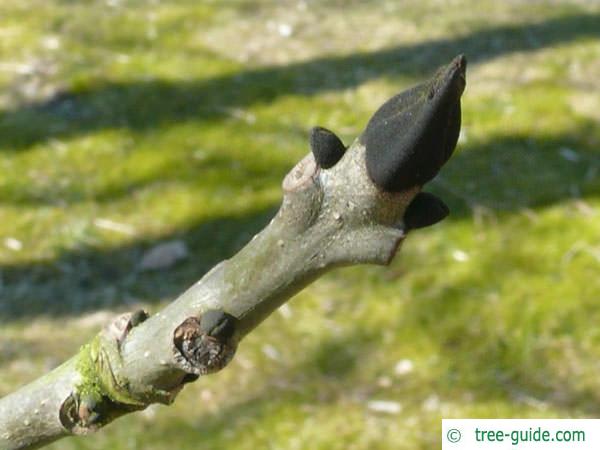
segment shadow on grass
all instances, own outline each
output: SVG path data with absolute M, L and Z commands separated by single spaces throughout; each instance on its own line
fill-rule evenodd
M 445 318 L 453 314 L 463 318 L 460 302 L 457 295 L 457 301 L 443 307 L 443 312 L 429 304 L 424 305 L 418 300 L 411 301 L 407 316 L 400 319 L 399 326 L 414 326 L 414 322 L 440 341 L 439 359 L 451 362 L 447 370 L 431 381 L 415 380 L 416 374 L 393 381 L 391 386 L 377 387 L 375 383 L 365 384 L 359 380 L 361 371 L 371 363 L 370 357 L 384 346 L 404 345 L 401 341 L 382 344 L 381 330 L 362 328 L 359 322 L 353 330 L 338 337 L 330 337 L 295 358 L 297 362 L 260 383 L 262 388 L 250 395 L 241 394 L 236 401 L 212 414 L 206 414 L 194 423 L 184 419 L 177 420 L 177 427 L 183 434 L 182 442 L 191 442 L 196 434 L 210 448 L 227 448 L 227 442 L 233 443 L 257 429 L 274 429 L 275 424 L 301 424 L 332 404 L 342 405 L 349 404 L 364 408 L 364 415 L 377 415 L 366 408 L 369 400 L 384 398 L 401 401 L 404 408 L 401 416 L 378 416 L 381 421 L 389 420 L 395 423 L 407 417 L 414 419 L 437 413 L 429 409 L 424 413 L 422 409 L 423 402 L 435 395 L 444 403 L 481 405 L 486 408 L 491 404 L 509 403 L 522 406 L 524 410 L 538 408 L 542 411 L 551 409 L 566 416 L 597 416 L 600 412 L 600 396 L 597 391 L 577 386 L 575 381 L 554 371 L 548 364 L 547 355 L 536 355 L 542 359 L 533 358 L 518 360 L 513 359 L 502 335 L 469 334 L 462 328 L 456 330 L 456 340 L 444 326 Z M 165 421 L 157 425 L 165 434 L 173 424 Z M 448 407 L 437 411 L 438 415 L 448 414 Z M 422 321 L 424 314 L 431 320 L 427 324 Z M 361 432 L 349 428 L 346 433 Z M 331 362 L 343 359 L 341 364 Z M 421 385 L 415 392 L 415 383 Z M 488 414 L 496 412 L 492 408 Z M 423 311 L 432 306 L 428 312 Z
M 200 159 L 194 158 L 193 152 L 186 148 L 179 151 L 173 151 L 152 169 L 142 169 L 139 173 L 132 169 L 120 167 L 118 162 L 107 168 L 111 170 L 112 180 L 92 187 L 85 177 L 68 177 L 69 183 L 62 184 L 56 181 L 51 187 L 21 180 L 17 185 L 9 183 L 0 184 L 0 204 L 8 205 L 41 207 L 48 206 L 60 207 L 76 205 L 81 202 L 92 202 L 99 205 L 123 200 L 127 201 L 147 189 L 151 190 L 161 186 L 184 186 L 202 189 L 203 195 L 210 196 L 222 195 L 223 189 L 228 189 L 233 193 L 243 189 L 247 192 L 258 192 L 266 188 L 279 185 L 284 176 L 291 167 L 288 163 L 272 158 L 260 158 L 237 160 L 229 155 L 214 152 Z
M 579 119 L 577 126 L 564 133 L 538 135 L 512 135 L 493 137 L 488 141 L 467 143 L 457 152 L 443 169 L 437 180 L 425 188 L 437 192 L 451 207 L 451 217 L 459 218 L 470 213 L 475 206 L 498 211 L 517 211 L 528 208 L 538 208 L 551 205 L 564 199 L 596 196 L 600 194 L 600 133 L 594 121 Z
M 219 261 L 235 253 L 257 232 L 266 225 L 274 213 L 274 208 L 239 216 L 221 217 L 189 227 L 162 239 L 140 240 L 129 245 L 111 249 L 87 248 L 65 251 L 61 257 L 51 261 L 0 267 L 3 282 L 0 305 L 0 321 L 11 318 L 16 319 L 40 315 L 54 316 L 61 315 L 77 315 L 98 309 L 115 307 L 126 303 L 151 302 L 179 295 Z M 160 241 L 179 238 L 187 243 L 189 250 L 189 258 L 166 271 L 140 271 L 137 267 L 145 250 Z
M 434 395 L 439 396 L 441 401 L 464 404 L 466 395 L 473 396 L 468 402 L 489 408 L 490 403 L 509 403 L 522 404 L 525 409 L 543 403 L 567 416 L 596 415 L 600 412 L 598 393 L 579 389 L 557 375 L 549 372 L 543 384 L 533 378 L 529 367 L 514 366 L 510 369 L 514 375 L 502 378 L 499 374 L 505 369 L 502 360 L 494 359 L 502 356 L 494 346 L 501 346 L 498 340 L 490 342 L 489 355 L 476 361 L 463 358 L 438 380 L 430 384 L 420 381 L 403 379 L 386 388 L 378 388 L 372 382 L 367 385 L 356 380 L 363 367 L 369 364 L 373 349 L 381 346 L 381 336 L 357 326 L 352 333 L 326 339 L 304 353 L 304 358 L 297 354 L 294 365 L 284 367 L 262 380 L 259 387 L 248 394 L 234 388 L 226 404 L 213 413 L 202 412 L 193 420 L 182 414 L 156 421 L 150 429 L 141 420 L 132 418 L 129 426 L 115 426 L 111 439 L 119 439 L 121 432 L 139 436 L 139 444 L 146 442 L 160 442 L 168 435 L 171 445 L 184 449 L 197 447 L 226 449 L 236 448 L 247 439 L 259 446 L 277 445 L 277 440 L 285 439 L 284 429 L 292 428 L 305 438 L 308 428 L 317 427 L 316 416 L 327 422 L 330 417 L 333 423 L 323 423 L 322 440 L 336 442 L 362 442 L 359 433 L 365 431 L 358 427 L 337 428 L 338 434 L 326 435 L 341 425 L 343 418 L 322 415 L 330 405 L 336 413 L 348 406 L 354 416 L 363 409 L 363 419 L 369 416 L 378 417 L 378 426 L 385 430 L 385 422 L 394 423 L 411 418 L 412 426 L 426 414 L 426 426 L 430 427 L 437 412 L 440 417 L 448 412 L 421 409 L 424 401 Z M 368 410 L 367 401 L 382 398 L 400 400 L 403 406 L 402 415 L 381 415 Z M 324 352 L 341 350 L 346 354 L 355 354 L 338 369 L 322 368 Z M 452 355 L 451 350 L 469 355 L 471 348 L 479 346 L 480 337 L 464 335 L 462 348 L 444 348 L 446 355 Z M 178 400 L 193 402 L 197 400 L 184 392 Z M 438 430 L 430 429 L 425 433 L 421 429 L 420 438 L 426 439 L 424 434 L 433 434 Z M 559 385 L 561 390 L 559 399 L 556 391 L 547 386 Z M 414 392 L 414 382 L 423 384 L 418 392 Z M 275 443 L 269 433 L 270 429 L 275 435 Z M 443 377 L 451 377 L 454 381 L 450 383 Z M 90 442 L 81 444 L 86 449 Z M 371 436 L 372 444 L 378 438 Z M 382 434 L 381 440 L 390 438 Z
M 217 262 L 231 256 L 268 222 L 274 213 L 277 205 L 269 209 L 238 216 L 222 217 L 192 225 L 160 240 L 181 239 L 190 247 L 190 259 L 164 272 L 139 272 L 136 268 L 144 249 L 156 244 L 157 239 L 136 241 L 128 245 L 111 249 L 86 248 L 66 251 L 56 260 L 18 265 L 3 264 L 0 269 L 3 280 L 0 307 L 0 318 L 20 318 L 41 315 L 73 315 L 135 301 L 151 302 L 176 296 L 184 291 Z M 495 210 L 515 211 L 546 206 L 570 197 L 586 197 L 600 195 L 600 182 L 597 175 L 600 171 L 599 137 L 593 123 L 584 123 L 567 134 L 542 137 L 510 136 L 467 145 L 444 168 L 441 181 L 434 181 L 428 189 L 438 193 L 450 205 L 452 212 L 450 220 L 458 220 L 471 214 L 472 207 L 480 206 Z M 576 153 L 578 160 L 566 160 L 561 152 L 566 148 Z
M 255 431 L 272 429 L 273 422 L 286 421 L 296 424 L 313 416 L 318 409 L 341 400 L 347 402 L 363 402 L 369 393 L 363 392 L 364 386 L 355 384 L 354 377 L 360 370 L 361 365 L 366 363 L 373 347 L 378 346 L 378 334 L 358 327 L 339 336 L 330 336 L 316 343 L 315 347 L 307 349 L 293 358 L 294 362 L 291 366 L 283 366 L 261 382 L 258 390 L 249 395 L 234 389 L 238 401 L 227 399 L 228 406 L 219 409 L 215 414 L 202 414 L 199 420 L 192 422 L 188 419 L 177 420 L 177 424 L 167 421 L 157 423 L 158 429 L 166 433 L 167 422 L 169 427 L 176 426 L 183 436 L 190 432 L 181 442 L 194 442 L 193 436 L 197 437 L 205 448 L 226 448 L 227 436 L 234 442 Z M 266 434 L 265 447 L 273 443 Z
M 465 53 L 471 62 L 485 61 L 511 52 L 535 50 L 557 44 L 593 37 L 600 38 L 600 14 L 574 14 L 551 19 L 543 22 L 501 26 L 481 30 L 451 39 L 434 40 L 407 46 L 399 46 L 370 53 L 359 53 L 346 56 L 325 57 L 285 66 L 273 66 L 246 71 L 203 81 L 172 82 L 159 80 L 126 83 L 105 82 L 79 90 L 62 92 L 46 102 L 0 113 L 0 149 L 7 151 L 27 148 L 38 142 L 51 138 L 63 138 L 109 128 L 124 128 L 138 130 L 146 130 L 173 123 L 191 120 L 218 120 L 226 117 L 230 109 L 270 102 L 280 96 L 289 94 L 312 95 L 325 91 L 352 88 L 372 78 L 384 76 L 404 76 L 415 77 L 427 74 L 459 53 Z

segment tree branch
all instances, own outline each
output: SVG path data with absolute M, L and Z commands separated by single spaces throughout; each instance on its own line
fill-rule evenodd
M 291 170 L 283 181 L 283 203 L 274 220 L 235 256 L 217 265 L 198 282 L 163 310 L 150 318 L 142 311 L 119 316 L 69 360 L 48 374 L 0 400 L 0 449 L 37 448 L 68 434 L 85 434 L 96 430 L 123 414 L 142 409 L 154 402 L 170 404 L 184 385 L 202 375 L 218 371 L 231 360 L 240 341 L 280 305 L 308 284 L 333 267 L 360 263 L 389 264 L 409 229 L 432 224 L 444 218 L 448 211 L 440 200 L 420 192 L 422 185 L 435 176 L 454 149 L 460 126 L 460 97 L 464 88 L 465 59 L 461 56 L 443 68 L 429 81 L 389 100 L 372 118 L 363 134 L 347 150 L 334 134 L 324 128 L 314 128 L 311 134 L 312 151 Z

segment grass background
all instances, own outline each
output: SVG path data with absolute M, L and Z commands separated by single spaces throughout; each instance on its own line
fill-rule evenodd
M 52 449 L 426 449 L 440 447 L 441 417 L 597 417 L 600 413 L 600 150 L 600 4 L 595 1 L 510 0 L 296 1 L 21 0 L 0 2 L 0 396 L 39 376 L 70 355 L 116 313 L 142 306 L 154 313 L 221 259 L 229 257 L 269 220 L 280 202 L 280 179 L 308 151 L 307 130 L 317 124 L 331 128 L 349 143 L 360 131 L 376 107 L 394 93 L 422 79 L 460 52 L 469 58 L 462 136 L 455 156 L 429 188 L 448 202 L 453 214 L 440 225 L 412 234 L 390 268 L 362 267 L 334 271 L 306 289 L 244 341 L 235 360 L 224 371 L 187 387 L 172 407 L 156 406 L 118 421 L 92 437 L 62 439 Z M 137 269 L 144 251 L 158 243 L 175 239 L 186 242 L 190 257 L 167 271 L 143 272 Z M 124 225 L 119 232 L 105 229 L 103 219 Z M 392 402 L 391 412 L 376 411 L 377 401 Z

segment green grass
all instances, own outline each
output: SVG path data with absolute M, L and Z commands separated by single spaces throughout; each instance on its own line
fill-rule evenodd
M 429 188 L 450 204 L 452 216 L 438 226 L 412 234 L 390 267 L 357 267 L 332 272 L 305 290 L 243 342 L 235 360 L 224 371 L 187 387 L 172 407 L 158 407 L 121 419 L 94 436 L 62 440 L 50 448 L 69 449 L 414 449 L 439 447 L 442 417 L 591 417 L 600 415 L 600 384 L 597 367 L 600 356 L 600 127 L 600 8 L 580 1 L 503 2 L 458 0 L 447 6 L 431 1 L 275 2 L 28 0 L 0 3 L 0 395 L 8 393 L 69 357 L 114 314 L 142 306 L 154 313 L 189 286 L 217 262 L 232 255 L 271 218 L 281 198 L 280 180 L 307 151 L 307 130 L 316 123 L 333 129 L 347 142 L 356 137 L 378 104 L 394 93 L 422 79 L 457 53 L 465 53 L 470 62 L 463 106 L 463 133 L 455 156 Z M 169 239 L 183 239 L 191 251 L 188 259 L 165 272 L 142 272 L 136 269 L 144 250 Z M 368 407 L 375 399 L 400 403 L 398 414 L 375 413 Z M 127 233 L 111 231 L 97 225 L 100 218 L 126 225 Z M 413 369 L 405 373 L 394 370 L 400 360 Z M 281 24 L 292 26 L 292 36 L 283 36 Z M 23 243 L 17 252 L 8 237 Z

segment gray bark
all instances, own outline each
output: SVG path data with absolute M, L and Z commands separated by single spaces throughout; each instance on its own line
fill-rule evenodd
M 386 264 L 390 262 L 403 238 L 402 219 L 406 207 L 419 191 L 418 187 L 395 193 L 384 192 L 372 183 L 366 172 L 364 147 L 357 139 L 337 164 L 329 169 L 320 169 L 311 153 L 296 165 L 283 181 L 284 198 L 281 208 L 269 225 L 252 239 L 237 255 L 217 265 L 198 282 L 163 310 L 139 324 L 130 315 L 120 316 L 70 360 L 48 374 L 0 400 L 0 449 L 37 448 L 68 434 L 85 434 L 98 429 L 120 415 L 144 408 L 154 402 L 171 403 L 184 384 L 199 375 L 217 370 L 224 366 L 202 367 L 186 358 L 174 343 L 175 330 L 189 318 L 200 318 L 207 310 L 223 310 L 235 318 L 235 333 L 222 345 L 229 349 L 222 362 L 227 363 L 239 341 L 285 301 L 332 267 L 361 263 Z M 194 340 L 189 346 L 203 345 Z
M 421 186 L 435 176 L 454 150 L 460 128 L 460 99 L 465 86 L 466 59 L 461 55 L 436 73 L 431 80 L 391 98 L 374 114 L 362 136 L 345 152 L 341 141 L 329 130 L 314 128 L 311 135 L 312 152 L 297 164 L 283 180 L 283 203 L 275 218 L 235 256 L 217 265 L 198 282 L 163 310 L 149 318 L 140 312 L 119 316 L 71 359 L 54 371 L 0 400 L 0 449 L 22 449 L 39 447 L 68 434 L 85 434 L 98 429 L 121 415 L 142 409 L 153 403 L 171 403 L 184 384 L 200 376 L 220 370 L 231 360 L 240 341 L 280 305 L 332 267 L 362 263 L 389 264 L 405 236 L 405 213 L 408 227 L 419 228 L 440 221 L 449 212 L 443 203 L 431 195 L 419 194 Z

